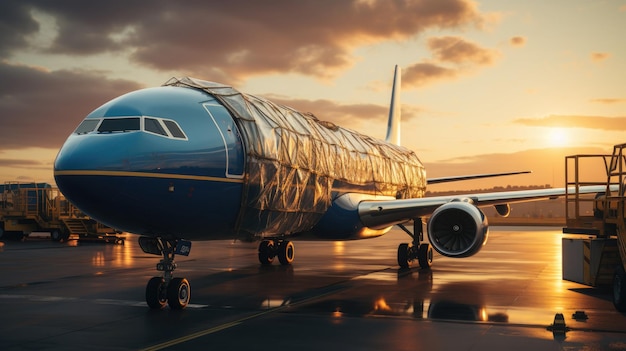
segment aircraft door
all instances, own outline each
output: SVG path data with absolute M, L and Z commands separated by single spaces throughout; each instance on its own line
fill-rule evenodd
M 242 178 L 244 173 L 245 159 L 245 154 L 240 133 L 233 119 L 228 111 L 222 105 L 212 104 L 205 104 L 204 106 L 207 111 L 220 132 L 225 146 L 227 163 L 226 170 L 226 176 L 230 178 Z

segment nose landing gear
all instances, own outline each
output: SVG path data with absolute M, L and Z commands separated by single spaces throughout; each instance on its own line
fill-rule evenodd
M 163 309 L 167 303 L 172 309 L 183 309 L 188 305 L 190 298 L 190 285 L 187 279 L 183 278 L 173 278 L 173 272 L 177 267 L 174 258 L 176 254 L 188 256 L 191 248 L 191 241 L 175 239 L 166 239 L 159 237 L 139 237 L 139 244 L 143 251 L 150 254 L 160 255 L 164 258 L 156 265 L 157 270 L 163 272 L 163 277 L 154 277 L 149 280 L 147 285 L 145 294 L 146 302 L 150 308 L 157 309 Z

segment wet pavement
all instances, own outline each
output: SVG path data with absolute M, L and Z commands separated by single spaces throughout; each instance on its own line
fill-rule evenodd
M 561 279 L 561 228 L 513 227 L 492 227 L 489 242 L 478 255 L 465 259 L 452 259 L 436 255 L 432 270 L 399 270 L 395 262 L 397 244 L 409 238 L 397 229 L 380 238 L 349 242 L 296 242 L 296 260 L 292 266 L 260 266 L 257 260 L 257 244 L 230 241 L 194 242 L 190 257 L 177 257 L 178 268 L 174 276 L 189 278 L 191 286 L 191 305 L 185 310 L 149 310 L 144 301 L 145 283 L 156 274 L 155 266 L 160 257 L 142 253 L 135 236 L 130 236 L 124 245 L 76 242 L 58 243 L 40 239 L 29 239 L 23 242 L 6 241 L 0 249 L 0 340 L 2 350 L 207 350 L 272 350 L 284 348 L 306 350 L 626 350 L 626 315 L 614 311 L 609 290 L 596 289 Z M 563 313 L 569 331 L 564 334 L 547 331 L 556 313 Z M 588 318 L 575 320 L 573 314 L 580 309 Z

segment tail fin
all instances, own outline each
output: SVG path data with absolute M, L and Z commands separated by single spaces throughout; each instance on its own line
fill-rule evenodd
M 400 95 L 401 77 L 400 71 L 398 65 L 395 66 L 393 85 L 391 99 L 388 122 L 388 127 L 385 141 L 399 145 L 400 145 L 401 141 L 400 129 L 401 117 Z

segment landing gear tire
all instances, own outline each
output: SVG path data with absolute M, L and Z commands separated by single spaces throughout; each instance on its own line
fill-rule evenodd
M 278 249 L 278 255 L 279 261 L 281 265 L 289 265 L 293 262 L 295 254 L 295 248 L 293 243 L 289 241 L 281 241 L 283 242 L 279 242 Z
M 269 240 L 264 240 L 259 244 L 258 253 L 259 262 L 263 265 L 268 265 L 272 264 L 273 261 L 275 256 L 273 252 L 274 250 L 274 245 L 273 241 Z
M 408 243 L 403 243 L 398 246 L 397 257 L 397 262 L 400 267 L 401 268 L 406 269 L 410 267 L 410 247 Z
M 403 225 L 405 224 L 398 224 L 398 227 L 413 239 L 411 243 L 403 243 L 398 246 L 397 257 L 397 262 L 401 269 L 406 269 L 410 267 L 412 261 L 417 260 L 421 269 L 431 269 L 433 262 L 433 250 L 430 244 L 423 242 L 424 233 L 423 230 L 423 222 L 422 218 L 417 218 L 413 219 L 413 233 Z
M 188 305 L 190 298 L 190 286 L 188 281 L 184 278 L 173 278 L 170 282 L 167 288 L 167 301 L 171 309 L 179 310 L 184 309 Z
M 405 269 L 410 268 L 412 261 L 416 259 L 418 260 L 420 268 L 425 269 L 429 269 L 432 267 L 433 259 L 433 250 L 431 246 L 427 243 L 423 243 L 418 246 L 417 247 L 407 243 L 403 243 L 398 246 L 397 257 L 397 261 L 400 268 Z
M 615 270 L 613 278 L 613 303 L 616 309 L 621 312 L 626 312 L 626 274 L 620 262 L 620 265 Z
M 152 277 L 149 281 L 146 287 L 146 291 L 145 295 L 146 301 L 149 307 L 153 309 L 160 309 L 164 308 L 167 303 L 167 299 L 165 291 L 165 280 L 161 277 Z
M 58 229 L 55 229 L 50 232 L 51 238 L 52 241 L 59 242 L 66 240 L 70 236 Z
M 418 260 L 419 264 L 422 269 L 429 269 L 432 267 L 433 259 L 433 251 L 432 246 L 426 243 L 422 243 L 419 247 L 418 252 Z

